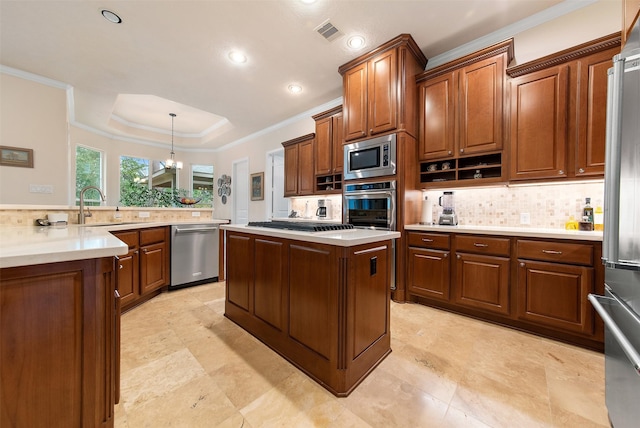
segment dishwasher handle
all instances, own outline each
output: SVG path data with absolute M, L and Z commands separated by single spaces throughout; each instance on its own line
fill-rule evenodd
M 178 227 L 175 227 L 174 230 L 177 233 L 187 233 L 206 232 L 215 231 L 219 230 L 219 228 L 215 226 L 213 227 L 209 227 L 189 228 L 184 228 L 182 229 Z

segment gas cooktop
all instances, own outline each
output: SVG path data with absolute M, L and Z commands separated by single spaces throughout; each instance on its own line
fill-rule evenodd
M 331 223 L 319 222 L 307 222 L 285 221 L 266 221 L 262 222 L 249 222 L 247 226 L 258 227 L 262 227 L 298 231 L 303 231 L 312 232 L 325 231 L 346 230 L 354 228 L 352 224 Z

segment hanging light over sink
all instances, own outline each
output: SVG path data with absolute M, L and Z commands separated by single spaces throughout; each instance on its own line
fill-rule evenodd
M 176 162 L 174 158 L 175 157 L 174 148 L 174 119 L 177 115 L 174 113 L 170 113 L 171 119 L 171 147 L 170 158 L 167 159 L 165 163 L 165 169 L 169 170 L 173 170 L 182 169 L 182 162 Z

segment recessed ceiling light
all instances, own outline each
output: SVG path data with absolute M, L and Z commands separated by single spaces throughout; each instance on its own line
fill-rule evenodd
M 349 38 L 347 42 L 347 46 L 352 49 L 358 49 L 362 48 L 365 44 L 365 38 L 361 36 L 357 35 Z
M 302 92 L 302 86 L 298 84 L 292 84 L 288 86 L 288 88 L 289 92 L 293 94 L 297 94 Z
M 244 63 L 247 61 L 247 57 L 241 52 L 237 51 L 233 51 L 229 53 L 229 58 L 232 62 L 237 63 L 239 64 Z
M 122 19 L 115 13 L 111 11 L 107 10 L 102 10 L 101 13 L 102 14 L 104 18 L 113 23 L 118 24 L 122 22 Z

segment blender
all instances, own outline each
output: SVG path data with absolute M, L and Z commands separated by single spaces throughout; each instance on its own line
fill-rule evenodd
M 454 210 L 454 199 L 452 191 L 445 191 L 442 196 L 439 197 L 439 204 L 443 209 L 443 211 L 439 218 L 438 225 L 445 225 L 454 226 L 458 224 L 458 220 Z

